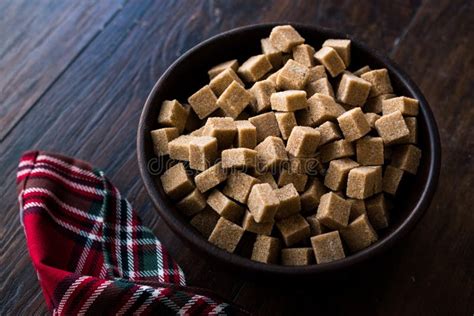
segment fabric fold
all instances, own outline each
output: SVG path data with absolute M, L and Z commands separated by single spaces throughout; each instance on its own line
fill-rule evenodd
M 103 172 L 82 161 L 55 154 L 33 151 L 24 154 L 20 160 L 17 176 L 17 184 L 21 218 L 31 258 L 39 279 L 48 307 L 54 315 L 89 314 L 121 315 L 138 314 L 168 315 L 172 314 L 189 315 L 234 315 L 247 314 L 241 309 L 225 302 L 206 290 L 186 286 L 184 273 L 150 229 L 144 226 L 130 204 L 105 176 Z

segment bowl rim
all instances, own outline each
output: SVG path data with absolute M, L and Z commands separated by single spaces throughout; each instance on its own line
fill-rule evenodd
M 165 222 L 172 230 L 176 234 L 186 242 L 196 247 L 199 252 L 203 252 L 222 262 L 236 266 L 241 269 L 264 274 L 294 275 L 314 275 L 342 270 L 353 266 L 376 256 L 387 250 L 413 229 L 417 223 L 425 213 L 435 193 L 439 176 L 441 160 L 441 147 L 439 133 L 435 119 L 427 101 L 416 84 L 411 79 L 394 61 L 359 41 L 354 36 L 318 26 L 291 22 L 277 22 L 254 24 L 235 28 L 215 35 L 197 44 L 182 55 L 170 65 L 157 81 L 147 98 L 141 115 L 137 132 L 137 156 L 140 173 L 146 189 L 156 209 Z M 328 263 L 303 266 L 288 266 L 260 263 L 238 255 L 229 253 L 213 245 L 203 238 L 188 225 L 183 226 L 171 210 L 162 209 L 166 198 L 159 193 L 150 174 L 147 169 L 147 163 L 145 159 L 145 146 L 144 133 L 147 117 L 158 90 L 178 64 L 197 51 L 210 43 L 238 33 L 258 28 L 268 28 L 289 24 L 298 29 L 304 29 L 322 34 L 328 38 L 347 38 L 351 40 L 352 44 L 369 54 L 388 69 L 391 75 L 395 75 L 411 94 L 420 101 L 420 110 L 426 121 L 430 151 L 429 167 L 426 184 L 421 192 L 419 199 L 409 214 L 401 223 L 399 227 L 374 244 L 362 250 L 343 259 Z

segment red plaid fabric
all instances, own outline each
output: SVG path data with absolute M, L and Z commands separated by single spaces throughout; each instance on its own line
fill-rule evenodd
M 129 203 L 109 181 L 101 170 L 94 169 L 87 163 L 58 155 L 34 151 L 24 154 L 19 164 L 17 179 L 21 217 L 30 254 L 48 306 L 54 315 L 69 315 L 100 314 L 113 315 L 146 314 L 212 315 L 245 314 L 243 310 L 226 303 L 209 292 L 202 289 L 187 287 L 183 272 L 152 232 L 142 224 Z

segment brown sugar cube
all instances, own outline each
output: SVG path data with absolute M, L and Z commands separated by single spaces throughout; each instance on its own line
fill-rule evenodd
M 269 80 L 263 80 L 255 83 L 250 90 L 254 97 L 254 101 L 252 103 L 252 108 L 255 113 L 260 113 L 266 111 L 270 109 L 271 105 L 270 99 L 272 94 L 276 92 L 275 85 L 276 84 Z
M 292 183 L 298 192 L 303 192 L 308 179 L 308 175 L 304 174 L 302 174 L 294 173 L 287 169 L 282 169 L 279 176 L 278 180 L 278 184 L 281 188 L 282 187 L 288 184 Z
M 329 167 L 325 176 L 324 182 L 325 186 L 329 188 L 334 191 L 338 191 L 343 190 L 347 181 L 347 177 L 350 170 L 359 166 L 358 163 L 348 158 L 344 158 L 342 159 L 332 160 L 329 165 Z
M 314 155 L 319 144 L 320 136 L 319 131 L 313 128 L 304 126 L 297 126 L 293 128 L 287 143 L 286 149 L 288 153 L 289 153 L 295 157 L 310 157 Z
M 382 168 L 379 166 L 365 166 L 361 167 L 358 167 L 351 170 L 348 175 L 347 187 L 346 196 L 357 199 L 364 199 L 373 195 L 380 192 L 382 184 Z
M 272 94 L 270 99 L 271 105 L 272 110 L 279 111 L 294 111 L 306 108 L 307 107 L 306 98 L 306 92 L 299 90 L 285 90 L 287 91 L 277 92 Z
M 346 67 L 343 60 L 339 55 L 336 50 L 331 47 L 322 47 L 319 51 L 315 53 L 314 57 L 325 67 L 332 77 L 335 77 L 344 71 Z
M 348 200 L 351 204 L 350 214 L 349 218 L 349 222 L 351 222 L 360 216 L 366 214 L 366 208 L 364 200 L 352 199 L 348 199 L 347 202 Z
M 371 86 L 371 84 L 363 79 L 356 76 L 350 73 L 346 72 L 342 76 L 337 92 L 337 99 L 343 103 L 353 106 L 362 106 L 366 102 Z
M 368 166 L 371 165 L 384 165 L 384 146 L 383 141 L 381 137 L 371 137 L 367 136 L 360 139 L 356 142 L 356 151 L 357 161 L 359 164 Z
M 160 178 L 163 188 L 163 189 L 168 196 L 176 200 L 182 198 L 188 194 L 194 189 L 194 185 L 185 168 L 183 163 L 178 163 L 171 167 L 163 173 Z
M 273 176 L 269 171 L 258 176 L 257 179 L 262 183 L 268 183 L 272 188 L 273 189 L 278 189 L 278 186 Z
M 197 136 L 185 135 L 181 135 L 168 143 L 169 157 L 176 160 L 189 161 L 190 148 L 190 144 L 196 137 Z
M 277 78 L 282 69 L 280 68 L 278 71 L 274 72 L 269 75 L 268 76 L 265 80 L 265 81 L 269 81 L 273 84 L 276 89 L 277 85 Z M 262 81 L 264 81 L 263 79 Z
M 400 111 L 396 111 L 389 114 L 384 115 L 375 122 L 375 127 L 378 133 L 382 138 L 385 144 L 391 144 L 395 142 L 400 140 L 409 135 L 409 131 L 407 126 Z
M 297 119 L 300 123 L 300 125 L 309 126 L 315 127 L 327 121 L 332 121 L 337 119 L 341 115 L 345 112 L 345 109 L 340 105 L 330 96 L 319 93 L 316 93 L 307 100 L 308 106 L 307 110 L 302 110 L 297 112 Z
M 292 59 L 290 59 L 283 67 L 279 72 L 276 82 L 279 89 L 284 90 L 302 90 L 305 86 L 308 81 L 308 74 L 309 70 L 308 67 L 297 62 Z
M 279 231 L 286 246 L 291 246 L 300 242 L 309 237 L 310 237 L 310 228 L 304 217 L 298 214 L 296 214 L 289 217 L 280 220 L 275 223 Z
M 197 129 L 190 133 L 191 136 L 203 136 L 203 132 L 205 128 L 205 126 L 202 126 L 198 129 Z
M 342 139 L 326 144 L 320 148 L 320 157 L 323 163 L 326 163 L 332 160 L 351 156 L 355 154 L 353 144 L 345 139 Z
M 350 63 L 351 59 L 351 41 L 347 39 L 328 39 L 323 43 L 322 47 L 330 47 L 336 50 L 337 53 L 341 58 L 344 62 L 345 66 L 348 67 Z
M 311 236 L 315 236 L 323 233 L 324 228 L 316 217 L 316 216 L 313 215 L 311 216 L 306 217 L 306 220 L 310 226 Z
M 310 176 L 313 176 L 318 174 L 317 167 L 319 163 L 319 162 L 316 157 L 294 157 L 290 155 L 289 158 L 289 164 L 290 162 L 289 168 L 288 168 L 290 172 L 300 174 L 306 174 Z
M 382 184 L 383 191 L 392 195 L 395 195 L 398 189 L 400 183 L 403 176 L 403 170 L 401 170 L 395 167 L 388 165 L 385 169 L 383 176 L 383 186 Z
M 296 126 L 297 126 L 296 116 L 295 116 L 294 112 L 276 112 L 275 115 L 278 125 L 280 130 L 281 136 L 284 140 L 287 140 L 291 133 L 292 129 Z
M 222 168 L 222 164 L 223 163 L 219 162 L 208 169 L 202 172 L 195 177 L 195 182 L 198 189 L 203 193 L 225 181 L 227 179 L 227 175 L 226 170 Z
M 265 38 L 261 39 L 261 46 L 263 54 L 266 56 L 272 65 L 273 69 L 277 69 L 281 67 L 283 62 L 282 52 L 275 48 L 271 43 L 269 38 Z
M 215 211 L 221 216 L 229 220 L 234 222 L 238 222 L 241 218 L 244 212 L 243 208 L 235 202 L 230 199 L 222 193 L 215 188 L 210 194 L 207 199 L 207 204 Z
M 363 74 L 372 70 L 367 64 L 366 66 L 364 66 L 357 70 L 353 72 L 353 74 L 360 77 Z
M 323 65 L 316 65 L 316 66 L 309 68 L 308 75 L 308 83 L 315 81 L 316 81 L 323 78 L 327 78 L 327 75 L 325 69 Z
M 195 189 L 195 190 L 178 202 L 176 206 L 185 216 L 192 216 L 201 211 L 205 208 L 207 204 L 206 201 L 206 197 L 197 189 Z
M 389 221 L 388 207 L 387 202 L 383 194 L 379 194 L 366 200 L 367 215 L 370 222 L 375 229 L 382 229 L 388 227 Z
M 194 111 L 197 115 L 199 119 L 203 119 L 208 116 L 218 108 L 217 102 L 217 98 L 214 93 L 208 85 L 206 85 L 188 98 L 188 102 Z
M 375 113 L 364 113 L 364 115 L 371 129 L 375 129 L 375 123 L 381 116 Z
M 234 148 L 232 149 L 227 149 L 223 151 L 221 155 L 222 159 L 222 165 L 224 169 L 233 168 L 255 168 L 257 161 L 257 151 L 252 149 L 244 148 Z
M 272 65 L 266 55 L 261 54 L 259 55 L 253 56 L 248 59 L 239 67 L 237 72 L 245 81 L 250 82 L 255 82 L 259 80 L 268 72 L 272 69 Z
M 300 197 L 294 185 L 291 183 L 286 185 L 281 188 L 274 190 L 275 193 L 280 202 L 278 210 L 275 216 L 275 219 L 279 220 L 300 212 L 301 206 Z
M 269 222 L 259 223 L 256 222 L 250 212 L 247 211 L 244 216 L 242 223 L 242 227 L 247 231 L 261 235 L 270 235 L 272 231 L 274 223 L 273 221 Z
M 399 140 L 394 142 L 396 144 L 416 144 L 417 142 L 417 121 L 416 117 L 404 117 L 404 120 L 407 127 L 409 131 L 409 135 Z
M 319 144 L 320 146 L 333 141 L 341 139 L 342 137 L 341 133 L 338 127 L 335 123 L 328 121 L 322 124 L 317 128 L 320 133 L 320 142 Z
M 314 56 L 315 52 L 315 49 L 311 46 L 307 44 L 301 44 L 294 47 L 293 46 L 292 52 L 292 56 L 295 61 L 299 63 L 308 67 L 313 67 L 315 64 Z
M 330 96 L 334 98 L 334 91 L 332 86 L 327 78 L 322 78 L 316 81 L 310 82 L 306 85 L 305 91 L 306 90 L 308 96 L 310 97 L 317 93 L 318 93 Z
M 231 69 L 235 71 L 233 72 L 237 71 L 239 65 L 237 59 L 233 59 L 219 64 L 211 68 L 208 72 L 209 77 L 211 80 L 218 75 L 218 74 L 227 69 Z
M 377 194 L 382 192 L 383 179 L 382 172 L 382 166 L 372 166 L 372 168 L 375 168 L 374 181 L 374 194 Z
M 327 193 L 327 189 L 320 180 L 316 178 L 312 178 L 307 189 L 301 194 L 300 198 L 301 202 L 302 212 L 307 213 L 312 211 L 316 211 L 320 201 L 321 196 Z
M 171 101 L 167 100 L 162 103 L 158 117 L 158 123 L 166 127 L 176 127 L 181 134 L 184 129 L 188 114 L 185 108 L 176 100 Z
M 217 138 L 218 143 L 218 147 L 222 149 L 231 147 L 234 141 L 234 138 L 237 132 L 237 128 L 235 122 L 232 118 L 226 117 L 212 117 L 208 118 L 204 129 L 202 132 L 202 136 L 211 136 Z
M 209 237 L 208 241 L 220 248 L 232 253 L 237 246 L 244 233 L 244 229 L 228 220 L 222 217 L 218 221 L 210 236 Z
M 271 187 L 268 183 L 264 183 L 260 184 L 255 184 L 252 189 L 248 198 L 247 204 L 250 211 L 254 219 L 258 223 L 269 222 L 273 221 L 275 215 L 278 210 L 279 204 L 279 200 Z
M 419 101 L 415 99 L 403 96 L 398 97 L 387 99 L 382 101 L 382 107 L 383 115 L 389 114 L 396 111 L 401 111 L 402 115 L 409 116 L 417 116 L 419 111 Z
M 304 38 L 300 36 L 300 35 L 292 26 L 288 25 L 284 25 L 280 26 L 275 26 L 272 30 L 269 38 L 272 46 L 281 51 L 287 53 L 291 51 L 293 47 L 304 43 Z
M 258 235 L 252 249 L 251 260 L 252 260 L 264 263 L 276 263 L 278 259 L 278 255 L 280 250 L 280 243 L 278 238 L 268 236 L 264 236 Z
M 382 104 L 383 101 L 392 98 L 396 96 L 393 94 L 383 94 L 378 96 L 369 98 L 366 102 L 363 108 L 365 112 L 371 112 L 379 114 L 381 114 L 383 109 Z
M 218 146 L 216 137 L 204 136 L 198 136 L 191 140 L 189 147 L 189 167 L 192 169 L 203 171 L 207 169 L 212 165 L 213 165 L 217 157 Z
M 151 134 L 153 145 L 154 152 L 156 156 L 161 156 L 169 154 L 168 143 L 179 136 L 179 132 L 177 128 L 170 127 L 168 128 L 162 128 L 150 131 Z
M 224 111 L 225 115 L 233 118 L 237 118 L 240 114 L 250 102 L 252 99 L 252 95 L 241 85 L 237 81 L 233 81 L 225 90 L 217 100 L 217 105 Z
M 290 154 L 289 156 L 288 154 L 289 160 L 289 167 L 288 165 L 284 166 L 287 170 L 288 168 L 289 173 L 306 174 L 308 170 L 307 167 L 307 159 L 311 159 L 314 157 L 303 158 L 305 157 L 295 157 Z
M 280 137 L 269 136 L 262 142 L 255 147 L 255 149 L 257 152 L 257 157 L 259 170 L 265 171 L 280 167 L 283 162 L 288 160 L 288 158 L 283 141 Z
M 314 256 L 312 248 L 286 248 L 281 250 L 281 264 L 287 266 L 301 266 L 308 265 L 312 263 Z
M 256 128 L 253 124 L 246 120 L 239 120 L 234 122 L 237 128 L 237 132 L 234 145 L 238 147 L 252 149 L 256 147 L 257 132 Z
M 334 229 L 339 229 L 343 227 L 347 226 L 349 219 L 351 203 L 346 200 L 333 192 L 329 192 L 321 196 L 321 197 L 317 212 L 316 217 L 324 226 Z
M 389 94 L 393 93 L 393 90 L 390 79 L 387 69 L 383 68 L 384 69 L 380 69 L 372 70 L 361 75 L 360 77 L 365 80 L 371 83 L 371 87 L 369 97 L 373 97 L 384 94 Z
M 331 231 L 333 232 L 326 233 L 311 237 L 311 241 L 317 264 L 327 263 L 345 258 L 345 256 L 341 241 L 340 236 L 338 231 Z
M 267 137 L 272 136 L 279 137 L 280 133 L 277 121 L 274 112 L 269 112 L 258 115 L 249 118 L 249 121 L 256 127 L 257 131 L 257 143 L 259 143 L 266 139 Z
M 365 135 L 370 132 L 370 127 L 362 111 L 359 107 L 353 109 L 346 112 L 337 118 L 340 127 L 346 140 L 349 141 L 353 141 L 359 139 Z
M 210 235 L 220 217 L 215 211 L 208 207 L 207 206 L 204 210 L 198 213 L 191 219 L 190 224 L 195 228 L 207 239 Z
M 378 240 L 377 234 L 369 221 L 367 215 L 361 215 L 346 227 L 340 230 L 341 235 L 351 252 L 356 252 L 366 248 Z
M 230 173 L 227 179 L 226 185 L 223 190 L 224 194 L 233 199 L 244 204 L 246 203 L 252 187 L 256 184 L 261 182 L 259 180 L 251 176 L 239 171 Z
M 209 86 L 212 90 L 216 96 L 220 96 L 232 82 L 236 81 L 239 85 L 244 86 L 244 84 L 238 76 L 233 69 L 229 68 L 224 70 L 216 76 L 210 81 Z
M 416 174 L 418 169 L 421 157 L 421 150 L 417 147 L 413 145 L 409 144 L 407 145 L 402 145 L 395 148 L 394 149 L 391 162 L 393 166 L 412 174 Z

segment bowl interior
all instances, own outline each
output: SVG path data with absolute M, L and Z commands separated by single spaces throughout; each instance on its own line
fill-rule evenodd
M 418 117 L 418 142 L 423 154 L 417 176 L 405 176 L 393 210 L 390 215 L 391 223 L 388 228 L 380 232 L 378 242 L 366 249 L 345 259 L 327 264 L 298 267 L 289 267 L 261 264 L 237 255 L 230 254 L 210 244 L 189 224 L 187 219 L 176 209 L 174 202 L 167 198 L 163 191 L 158 175 L 164 171 L 161 167 L 165 161 L 157 161 L 153 152 L 150 131 L 158 128 L 157 119 L 161 103 L 167 99 L 177 99 L 185 103 L 189 96 L 208 82 L 207 70 L 217 63 L 236 58 L 241 63 L 249 57 L 260 53 L 260 39 L 269 36 L 273 23 L 242 28 L 219 35 L 196 46 L 178 59 L 159 80 L 151 93 L 143 111 L 138 134 L 138 149 L 139 165 L 145 185 L 159 213 L 175 232 L 200 250 L 222 261 L 236 265 L 241 268 L 259 272 L 274 272 L 286 274 L 298 274 L 315 273 L 334 270 L 356 263 L 389 246 L 416 223 L 426 208 L 436 185 L 439 162 L 439 141 L 435 123 L 426 101 L 415 85 L 392 63 L 356 41 L 352 37 L 352 60 L 349 69 L 353 71 L 368 64 L 372 68 L 388 68 L 394 90 L 397 95 L 404 95 L 420 100 L 421 113 Z M 349 36 L 310 26 L 295 25 L 295 27 L 311 46 L 320 47 L 324 40 L 330 38 L 350 38 Z M 149 171 L 152 165 L 154 171 Z

